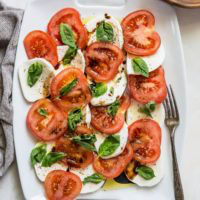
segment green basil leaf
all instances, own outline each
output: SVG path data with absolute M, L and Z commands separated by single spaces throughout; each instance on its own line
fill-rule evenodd
M 42 73 L 43 69 L 43 65 L 41 63 L 37 62 L 32 64 L 29 66 L 27 80 L 27 82 L 30 87 L 33 87 L 38 80 Z
M 105 177 L 103 175 L 96 173 L 92 174 L 92 175 L 85 178 L 84 177 L 83 184 L 84 185 L 88 183 L 92 183 L 97 184 L 105 180 Z
M 98 155 L 101 157 L 109 156 L 110 155 L 114 153 L 116 149 L 120 146 L 120 136 L 118 135 L 111 135 L 109 136 L 108 136 L 100 146 L 99 149 Z
M 48 145 L 44 144 L 42 144 L 37 146 L 32 150 L 31 155 L 31 160 L 32 166 L 33 168 L 36 163 L 40 163 L 43 159 L 45 156 L 47 152 L 46 147 Z
M 72 138 L 72 140 L 73 142 L 78 144 L 91 151 L 96 152 L 96 147 L 95 149 L 94 143 L 97 141 L 96 136 L 97 135 L 92 134 L 90 135 L 86 135 L 76 136 Z
M 60 92 L 60 96 L 63 96 L 70 92 L 76 85 L 78 81 L 78 79 L 75 79 L 61 89 Z
M 69 25 L 61 23 L 59 29 L 60 27 L 60 34 L 62 42 L 70 47 L 76 48 L 76 45 L 74 35 L 72 30 Z
M 82 118 L 83 120 L 83 115 L 81 109 L 77 108 L 79 109 L 76 109 L 68 113 L 68 126 L 69 130 L 73 132 L 76 128 L 78 123 L 81 122 Z
M 45 167 L 50 167 L 50 166 L 58 161 L 62 160 L 65 156 L 66 158 L 66 154 L 61 152 L 49 152 L 44 158 L 42 162 L 42 166 Z
M 77 50 L 79 49 L 72 47 L 69 46 L 69 47 L 66 52 L 63 58 L 63 64 L 65 65 L 70 64 L 72 60 L 73 60 L 77 53 Z
M 132 65 L 134 72 L 138 73 L 136 74 L 142 75 L 146 77 L 149 77 L 149 71 L 148 67 L 146 63 L 143 59 L 138 57 L 139 58 L 133 58 L 132 61 Z
M 143 113 L 148 116 L 152 118 L 151 112 L 153 112 L 154 111 L 156 107 L 156 103 L 152 101 L 144 105 L 144 107 L 141 107 L 137 110 L 142 113 Z
M 145 166 L 142 165 L 142 166 L 137 167 L 135 171 L 143 178 L 146 180 L 150 180 L 155 177 L 155 175 L 153 169 L 149 167 Z
M 97 27 L 96 32 L 96 37 L 97 41 L 106 42 L 113 42 L 114 40 L 114 33 L 112 25 L 109 25 L 111 24 L 104 22 L 106 21 L 102 21 L 102 23 L 101 21 Z
M 101 96 L 107 92 L 107 85 L 104 83 L 92 83 L 90 86 L 90 87 L 92 94 L 93 97 L 97 97 Z
M 119 108 L 120 104 L 119 100 L 116 100 L 115 102 L 108 106 L 107 110 L 108 114 L 112 116 L 113 118 L 115 116 Z
M 42 116 L 47 117 L 48 113 L 46 110 L 47 109 L 41 108 L 39 110 L 38 108 L 38 113 Z

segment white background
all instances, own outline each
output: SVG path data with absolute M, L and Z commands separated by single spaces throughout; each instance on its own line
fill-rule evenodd
M 179 165 L 181 173 L 182 179 L 185 195 L 185 200 L 200 200 L 200 133 L 199 129 L 200 119 L 200 9 L 193 9 L 175 8 L 176 10 L 179 22 L 183 44 L 187 71 L 187 77 L 188 111 L 186 136 L 180 165 Z M 16 163 L 14 163 L 10 168 L 7 173 L 3 178 L 0 178 L 0 199 L 7 200 L 24 200 L 21 188 L 17 170 Z M 4 0 L 8 5 L 13 7 L 24 8 L 27 0 Z

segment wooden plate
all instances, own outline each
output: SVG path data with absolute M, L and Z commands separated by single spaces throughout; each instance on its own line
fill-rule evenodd
M 200 7 L 200 0 L 164 0 L 169 2 L 183 7 L 194 8 Z

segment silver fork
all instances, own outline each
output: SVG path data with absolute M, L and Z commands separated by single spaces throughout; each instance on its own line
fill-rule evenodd
M 166 99 L 163 104 L 164 105 L 165 113 L 165 123 L 168 128 L 169 132 L 170 132 L 170 136 L 172 151 L 173 166 L 174 184 L 175 200 L 184 200 L 184 197 L 182 185 L 179 171 L 177 159 L 176 154 L 175 145 L 174 141 L 175 131 L 179 124 L 179 114 L 177 104 L 175 98 L 174 93 L 172 89 L 171 84 L 169 89 L 167 86 L 167 91 L 168 95 Z

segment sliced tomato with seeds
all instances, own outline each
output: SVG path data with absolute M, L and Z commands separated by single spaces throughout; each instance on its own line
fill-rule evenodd
M 70 167 L 77 168 L 85 168 L 91 164 L 93 162 L 94 158 L 93 152 L 89 151 L 83 147 L 82 147 L 77 144 L 73 143 L 70 139 L 66 137 L 63 137 L 56 141 L 56 143 L 55 150 L 59 152 L 63 152 L 67 154 L 67 156 L 61 161 L 65 164 Z
M 67 115 L 62 112 L 48 99 L 42 99 L 37 101 L 31 106 L 31 107 L 28 113 L 26 121 L 27 125 L 31 132 L 37 139 L 45 141 L 49 141 L 54 140 L 59 137 L 63 135 L 67 129 Z
M 111 80 L 115 77 L 118 72 L 118 67 L 122 64 L 124 57 L 122 50 L 118 47 L 110 43 L 96 42 L 92 43 L 89 47 L 88 46 L 85 53 L 86 65 L 86 73 L 96 82 L 107 82 Z
M 132 123 L 129 127 L 129 141 L 131 144 L 133 148 L 134 155 L 133 157 L 134 159 L 142 164 L 153 164 L 157 161 L 160 156 L 160 152 L 161 138 L 162 137 L 161 133 L 161 129 L 159 125 L 156 121 L 149 119 L 142 119 Z
M 153 101 L 159 104 L 163 102 L 165 99 L 167 95 L 166 80 L 165 82 L 164 69 L 161 67 L 159 67 L 159 68 L 149 73 L 149 77 L 147 78 L 143 76 L 139 75 L 129 75 L 128 78 L 128 86 L 131 94 L 134 99 L 140 103 L 145 104 L 151 101 Z
M 140 10 L 131 13 L 124 18 L 121 24 L 122 26 L 124 38 L 124 49 L 129 53 L 138 56 L 148 56 L 153 54 L 157 51 L 160 46 L 161 40 L 159 35 L 154 29 L 155 19 L 152 13 L 146 10 Z
M 89 103 L 91 99 L 91 94 L 89 89 L 87 80 L 83 73 L 80 69 L 73 67 L 68 67 L 60 72 L 52 81 L 51 84 L 51 98 L 52 100 L 62 111 L 67 112 L 72 109 L 75 108 L 79 108 Z M 72 81 L 75 81 L 76 79 L 76 83 L 69 91 L 61 95 L 62 92 L 61 92 L 63 88 L 72 83 Z
M 88 34 L 86 29 L 81 21 L 80 14 L 78 11 L 72 8 L 65 8 L 61 10 L 54 15 L 49 22 L 48 27 L 48 32 L 54 39 L 57 45 L 63 45 L 59 31 L 59 27 L 61 23 L 62 23 L 66 24 L 70 26 L 73 32 L 77 46 L 82 49 L 83 49 L 86 47 L 88 40 Z
M 76 198 L 80 193 L 82 188 L 82 183 L 80 178 L 76 175 L 70 172 L 68 172 L 60 170 L 53 170 L 55 171 L 51 171 L 47 176 L 44 183 L 45 191 L 46 195 L 49 200 L 72 200 Z
M 94 128 L 102 133 L 109 134 L 107 135 L 114 134 L 120 131 L 124 124 L 125 120 L 125 119 L 124 115 L 130 104 L 130 99 L 129 97 L 126 93 L 119 99 L 120 105 L 115 116 L 110 115 L 108 112 L 108 107 L 110 106 L 99 106 L 97 107 L 93 106 L 89 107 L 91 108 L 91 116 L 92 116 L 91 120 L 91 124 Z
M 43 58 L 50 62 L 54 67 L 56 66 L 58 62 L 57 49 L 56 45 L 53 39 L 46 33 L 42 31 L 36 30 L 31 32 L 25 37 L 24 42 L 24 44 L 27 55 L 29 59 L 36 58 Z
M 95 171 L 101 174 L 105 177 L 111 179 L 118 177 L 124 170 L 130 161 L 132 160 L 133 156 L 133 151 L 131 145 L 128 143 L 126 146 L 125 151 L 124 149 L 123 153 L 116 157 L 108 159 L 101 159 L 100 157 L 96 157 L 93 164 L 93 167 Z

